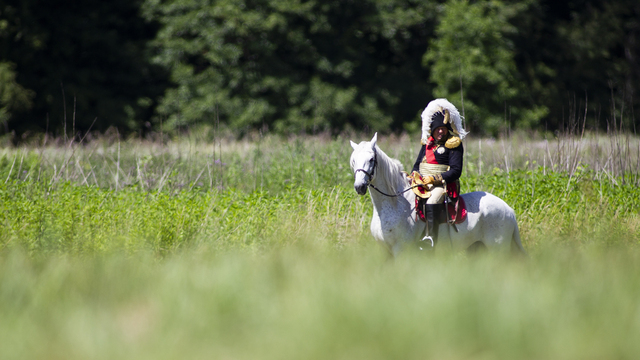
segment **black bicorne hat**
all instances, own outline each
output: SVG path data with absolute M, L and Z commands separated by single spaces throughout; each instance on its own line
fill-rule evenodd
M 445 122 L 445 115 L 444 110 L 442 111 L 435 112 L 432 116 L 431 129 L 431 136 L 437 127 L 445 127 L 447 128 L 449 132 L 453 132 L 453 130 L 451 126 L 451 121 L 447 121 L 446 125 Z

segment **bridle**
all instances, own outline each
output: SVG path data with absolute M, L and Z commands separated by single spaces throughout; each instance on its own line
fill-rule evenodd
M 404 190 L 395 194 L 388 194 L 380 190 L 374 186 L 371 182 L 375 173 L 375 170 L 378 164 L 377 159 L 377 153 L 374 147 L 373 151 L 374 155 L 373 161 L 374 159 L 374 164 L 372 169 L 370 173 L 362 168 L 356 169 L 354 173 L 354 179 L 358 172 L 362 172 L 369 176 L 368 177 L 366 185 L 374 189 L 381 194 L 388 197 L 397 197 L 410 190 L 416 187 L 422 186 L 418 184 L 411 186 Z
M 367 183 L 367 187 L 368 186 L 374 187 L 371 183 L 372 180 L 375 173 L 375 170 L 377 166 L 377 152 L 374 147 L 373 151 L 374 155 L 373 159 L 374 163 L 370 173 L 364 169 L 362 168 L 356 169 L 354 173 L 354 179 L 358 172 L 362 172 L 368 175 Z

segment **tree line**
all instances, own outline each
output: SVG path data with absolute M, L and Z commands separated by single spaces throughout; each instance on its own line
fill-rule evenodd
M 125 134 L 162 130 L 176 131 L 205 124 L 220 124 L 240 134 L 257 129 L 282 133 L 355 130 L 388 131 L 415 131 L 420 125 L 419 114 L 430 99 L 445 96 L 463 111 L 467 128 L 478 134 L 494 135 L 506 129 L 557 130 L 582 120 L 587 128 L 605 130 L 614 127 L 635 131 L 640 79 L 640 3 L 636 0 L 571 0 L 560 2 L 549 0 L 482 1 L 460 0 L 341 0 L 337 1 L 271 0 L 87 0 L 80 2 L 64 0 L 0 0 L 0 132 L 18 138 L 46 131 L 57 134 L 105 130 L 112 127 Z

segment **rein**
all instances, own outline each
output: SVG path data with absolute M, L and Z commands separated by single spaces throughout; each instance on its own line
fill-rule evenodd
M 411 186 L 399 192 L 394 195 L 385 193 L 380 190 L 373 185 L 369 183 L 368 186 L 374 189 L 381 194 L 388 197 L 396 197 L 400 196 L 404 193 L 416 187 L 423 186 L 419 184 Z
M 373 188 L 379 193 L 385 196 L 390 197 L 398 197 L 410 190 L 416 187 L 423 186 L 418 184 L 411 186 L 395 194 L 388 194 L 380 190 L 374 186 L 371 182 L 375 173 L 375 170 L 377 166 L 377 152 L 374 148 L 374 165 L 370 173 L 363 169 L 356 169 L 354 173 L 354 179 L 359 170 L 369 176 L 369 178 L 367 181 L 367 186 Z

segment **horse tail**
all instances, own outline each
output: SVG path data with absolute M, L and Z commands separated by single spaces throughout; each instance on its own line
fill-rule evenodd
M 516 222 L 515 226 L 512 239 L 511 246 L 511 252 L 514 253 L 527 256 L 528 254 L 522 245 L 518 226 Z

